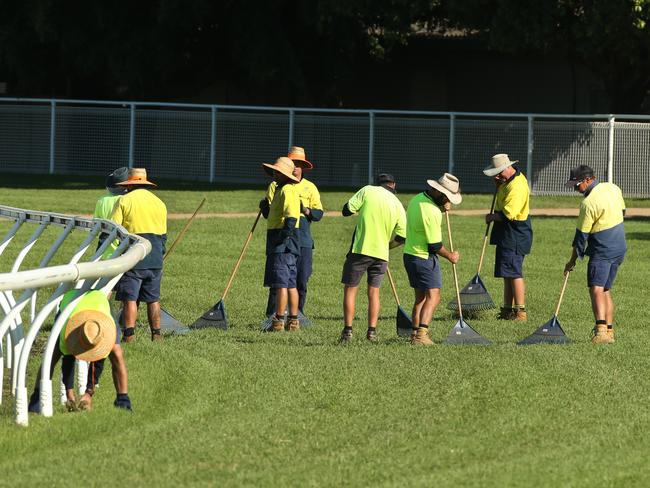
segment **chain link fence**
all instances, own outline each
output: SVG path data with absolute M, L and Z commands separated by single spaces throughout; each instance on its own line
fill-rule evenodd
M 394 173 L 402 189 L 421 189 L 427 180 L 448 171 L 458 175 L 465 192 L 492 192 L 492 182 L 481 173 L 492 155 L 502 152 L 519 161 L 519 167 L 527 175 L 533 193 L 553 195 L 571 193 L 562 186 L 571 168 L 579 164 L 591 164 L 600 179 L 612 181 L 620 186 L 626 196 L 649 197 L 650 116 L 516 114 L 349 110 L 92 101 L 72 100 L 0 98 L 0 171 L 64 174 L 105 174 L 119 166 L 146 167 L 154 177 L 206 181 L 222 184 L 265 184 L 268 178 L 260 168 L 260 162 L 271 162 L 293 145 L 303 146 L 315 167 L 308 177 L 320 186 L 357 188 L 372 181 L 378 173 Z

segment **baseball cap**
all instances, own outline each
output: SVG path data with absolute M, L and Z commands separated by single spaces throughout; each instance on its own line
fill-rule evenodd
M 395 179 L 393 175 L 386 173 L 380 173 L 377 178 L 377 182 L 379 185 L 387 183 L 394 183 Z
M 581 165 L 572 169 L 570 172 L 569 178 L 565 184 L 565 187 L 569 188 L 573 188 L 582 181 L 587 178 L 591 178 L 595 177 L 593 169 L 587 165 Z

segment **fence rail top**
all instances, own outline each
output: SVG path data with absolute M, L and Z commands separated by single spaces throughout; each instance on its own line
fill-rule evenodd
M 343 114 L 376 115 L 432 116 L 445 117 L 473 117 L 529 119 L 564 119 L 613 121 L 617 119 L 629 120 L 650 121 L 650 115 L 636 114 L 563 114 L 541 113 L 503 113 L 481 112 L 445 111 L 395 110 L 379 109 L 346 109 L 270 106 L 236 105 L 228 105 L 164 102 L 124 101 L 43 98 L 0 97 L 0 103 L 5 102 L 28 103 L 56 105 L 81 105 L 118 106 L 126 108 L 149 107 L 190 108 L 194 109 L 217 110 L 263 111 L 270 112 Z

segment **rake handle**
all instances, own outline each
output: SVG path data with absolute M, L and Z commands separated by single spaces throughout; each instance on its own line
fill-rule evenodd
M 190 225 L 204 204 L 207 199 L 204 197 L 192 215 L 188 220 L 181 231 L 175 239 L 174 241 L 163 257 L 163 262 L 167 258 L 178 244 L 188 229 Z
M 400 302 L 399 298 L 397 294 L 396 287 L 390 270 L 387 266 L 387 273 L 392 291 L 392 292 L 399 308 Z
M 570 273 L 571 272 L 566 272 L 565 275 L 564 282 L 561 291 L 557 306 L 555 312 L 555 316 L 557 317 L 559 313 L 560 308 L 563 298 L 567 284 Z
M 452 263 L 452 267 L 454 279 L 456 295 L 457 302 L 459 315 L 460 319 L 463 319 L 458 279 L 456 265 L 455 263 Z M 454 251 L 452 235 L 449 216 L 449 212 L 445 212 L 447 228 L 450 248 L 450 250 L 453 254 Z
M 490 227 L 490 223 L 487 223 L 485 232 L 484 236 L 483 245 L 481 253 L 477 270 L 477 274 L 480 274 L 482 267 L 485 252 L 488 240 L 489 231 Z M 495 205 L 497 193 L 497 190 L 494 192 L 490 209 L 490 214 L 493 213 Z
M 260 209 L 255 220 L 246 240 L 240 254 L 238 259 L 234 267 L 222 296 L 222 300 L 226 300 L 225 299 L 230 289 L 235 276 L 243 259 L 246 250 L 252 238 L 254 231 L 262 213 L 261 209 Z

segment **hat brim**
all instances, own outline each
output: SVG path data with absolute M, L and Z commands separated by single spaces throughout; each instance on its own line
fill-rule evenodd
M 575 179 L 569 179 L 569 180 L 565 182 L 564 186 L 567 188 L 569 188 L 573 189 L 580 181 L 581 180 Z
M 132 186 L 139 185 L 152 186 L 156 187 L 157 185 L 154 183 L 147 180 L 127 180 L 127 181 L 116 183 L 116 186 Z
M 110 353 L 116 341 L 117 335 L 116 325 L 112 317 L 110 317 L 103 313 L 95 310 L 84 310 L 75 314 L 68 319 L 64 335 L 66 345 L 68 352 L 80 360 L 91 362 L 106 358 Z M 81 338 L 81 328 L 87 320 L 93 320 L 99 324 L 102 334 L 100 342 L 94 346 L 88 346 Z
M 285 169 L 270 163 L 262 163 L 262 168 L 263 166 L 264 171 L 273 176 L 273 171 L 277 171 L 286 176 L 294 182 L 298 183 L 300 180 L 291 173 L 287 173 Z
M 287 156 L 293 161 L 296 166 L 301 168 L 304 170 L 310 170 L 314 167 L 312 163 L 306 160 L 292 157 L 291 158 L 291 155 Z
M 486 167 L 483 171 L 486 176 L 492 177 L 497 175 L 503 171 L 507 168 L 518 162 L 518 160 L 514 160 L 516 161 L 510 161 L 504 165 L 503 165 L 499 167 L 495 168 L 491 166 Z
M 434 180 L 427 180 L 427 184 L 431 187 L 437 190 L 445 195 L 449 199 L 450 203 L 456 205 L 462 203 L 462 196 L 459 191 L 459 193 L 453 193 Z

